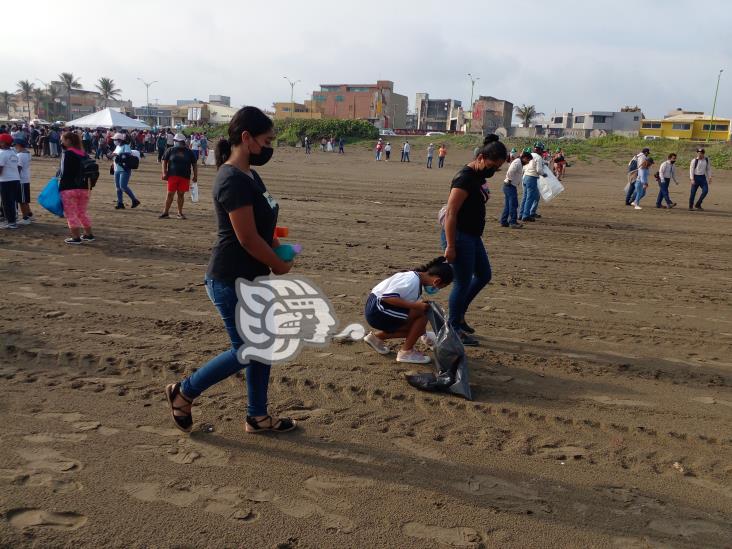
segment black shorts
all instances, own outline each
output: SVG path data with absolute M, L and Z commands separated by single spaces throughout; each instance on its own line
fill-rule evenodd
M 365 318 L 368 324 L 373 328 L 389 333 L 397 332 L 406 326 L 409 310 L 385 305 L 380 303 L 377 297 L 372 292 L 368 298 L 365 308 Z
M 21 183 L 20 188 L 20 198 L 19 202 L 22 204 L 28 204 L 31 202 L 30 183 Z

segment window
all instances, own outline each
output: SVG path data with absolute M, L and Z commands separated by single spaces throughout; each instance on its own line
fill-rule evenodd
M 326 100 L 326 96 L 322 95 L 313 95 L 313 97 L 314 101 L 319 102 L 325 102 Z
M 726 124 L 711 124 L 711 131 L 715 131 L 726 132 L 729 130 L 729 126 Z M 710 124 L 704 124 L 703 127 L 703 131 L 710 131 Z
M 662 126 L 660 122 L 643 122 L 642 124 L 642 128 L 645 129 L 661 129 Z
M 556 117 L 553 119 L 553 123 L 559 124 L 563 123 L 563 117 Z
M 585 120 L 585 116 L 577 116 L 574 118 L 574 122 L 577 124 L 583 124 Z
M 593 115 L 592 118 L 594 123 L 601 124 L 602 124 L 606 123 L 607 117 L 608 116 L 600 115 Z
M 359 93 L 366 92 L 370 92 L 372 88 L 366 87 L 354 87 L 350 86 L 346 88 L 348 92 L 355 92 Z
M 344 100 L 344 96 L 340 95 L 336 95 L 338 96 L 335 96 L 335 101 L 338 102 L 343 102 Z
M 321 92 L 335 92 L 340 91 L 340 86 L 321 86 Z
M 691 124 L 683 123 L 673 123 L 672 125 L 672 129 L 674 130 L 678 130 L 687 131 L 691 129 Z
M 639 121 L 640 118 L 638 116 L 634 116 L 633 120 L 635 121 Z

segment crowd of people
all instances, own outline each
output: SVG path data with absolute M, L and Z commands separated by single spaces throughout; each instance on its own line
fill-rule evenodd
M 631 206 L 636 210 L 641 210 L 640 201 L 646 196 L 650 179 L 650 174 L 655 162 L 651 155 L 650 148 L 646 147 L 631 159 L 628 165 L 628 175 L 625 193 L 625 206 Z M 703 211 L 703 202 L 709 191 L 709 186 L 712 180 L 712 172 L 711 163 L 703 147 L 699 147 L 696 151 L 696 157 L 691 160 L 689 168 L 690 192 L 688 202 L 688 211 Z M 655 208 L 671 209 L 677 206 L 676 202 L 672 201 L 669 188 L 672 181 L 678 186 L 679 182 L 676 177 L 675 165 L 678 157 L 677 153 L 670 153 L 665 160 L 659 167 L 654 176 L 659 188 Z M 701 192 L 697 200 L 696 196 L 701 188 Z

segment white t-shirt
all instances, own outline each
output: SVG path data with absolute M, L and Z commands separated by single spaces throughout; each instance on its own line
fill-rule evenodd
M 31 159 L 31 154 L 27 151 L 23 151 L 25 152 L 17 153 L 18 161 L 18 167 L 21 168 L 20 173 L 20 183 L 30 183 L 31 175 L 30 167 Z
M 5 149 L 0 151 L 0 165 L 3 169 L 0 175 L 0 182 L 19 181 L 20 179 L 18 168 L 18 158 L 14 149 Z
M 405 153 L 409 153 L 411 149 L 411 147 L 409 143 L 405 143 L 403 147 L 403 149 Z
M 530 177 L 539 177 L 543 175 L 544 171 L 544 163 L 543 159 L 540 155 L 536 153 L 532 153 L 532 160 L 527 164 L 523 167 L 523 174 Z
M 380 300 L 385 297 L 398 297 L 407 301 L 418 301 L 421 291 L 421 285 L 419 277 L 415 271 L 397 273 L 381 282 L 372 289 L 372 293 Z
M 125 153 L 131 153 L 132 151 L 131 147 L 127 143 L 122 145 L 118 145 L 113 152 L 113 154 L 118 155 Z M 120 173 L 124 171 L 121 165 L 115 162 L 114 165 L 114 169 L 115 173 Z
M 507 171 L 504 183 L 516 183 L 520 182 L 523 170 L 523 166 L 522 162 L 520 158 L 516 158 L 516 159 L 512 161 Z
M 198 139 L 191 139 L 190 143 L 192 151 L 193 150 L 200 150 L 200 140 Z

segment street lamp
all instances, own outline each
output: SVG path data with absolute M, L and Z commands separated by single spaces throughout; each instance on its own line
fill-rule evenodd
M 715 92 L 712 112 L 711 116 L 711 120 L 709 124 L 709 129 L 706 141 L 709 142 L 711 134 L 716 109 L 716 105 L 721 75 L 724 69 L 720 69 L 718 74 L 718 78 Z
M 283 76 L 283 78 L 287 80 L 290 85 L 291 89 L 291 109 L 290 114 L 294 119 L 294 88 L 296 84 L 301 82 L 301 80 L 291 81 L 287 76 Z
M 471 98 L 470 103 L 471 111 L 471 117 L 470 121 L 469 128 L 472 128 L 473 102 L 474 98 L 474 91 L 475 83 L 480 79 L 479 77 L 475 77 L 470 73 L 467 74 L 467 75 L 471 81 Z
M 158 82 L 159 81 L 145 82 L 142 78 L 138 77 L 137 76 L 137 80 L 141 81 L 145 86 L 146 88 L 146 116 L 148 120 L 148 122 L 150 121 L 149 108 L 150 105 L 149 100 L 149 88 L 154 84 Z

